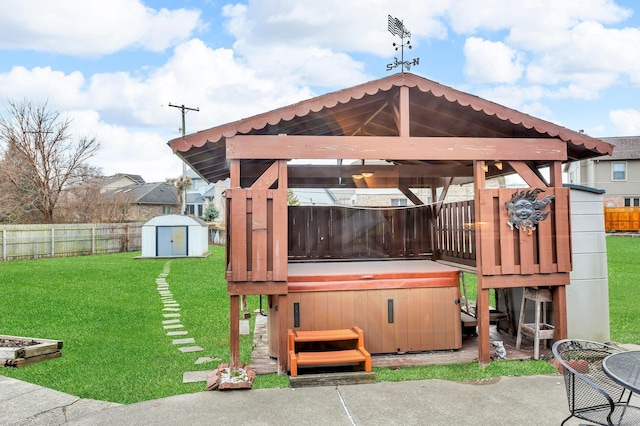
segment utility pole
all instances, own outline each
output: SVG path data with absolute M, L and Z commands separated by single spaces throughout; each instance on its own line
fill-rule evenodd
M 180 105 L 176 105 L 171 103 L 167 104 L 171 107 L 175 107 L 181 109 L 182 121 L 182 125 L 181 129 L 183 138 L 186 136 L 185 116 L 188 111 L 199 111 L 199 108 L 186 107 L 184 104 Z M 183 188 L 182 203 L 182 215 L 186 214 L 186 188 Z M 186 164 L 184 159 L 182 164 L 183 168 L 182 178 L 186 180 Z

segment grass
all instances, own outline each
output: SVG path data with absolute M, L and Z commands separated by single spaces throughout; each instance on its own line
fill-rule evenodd
M 82 397 L 121 403 L 129 403 L 204 390 L 203 383 L 182 384 L 182 376 L 185 371 L 208 370 L 229 359 L 229 309 L 224 276 L 224 248 L 212 247 L 210 257 L 203 259 L 155 259 L 133 260 L 134 253 L 129 253 L 0 263 L 0 334 L 64 340 L 63 357 L 19 368 L 0 368 L 1 374 Z M 636 322 L 639 296 L 634 290 L 635 279 L 640 276 L 640 238 L 608 237 L 609 283 L 611 337 L 613 341 L 640 344 L 640 323 Z M 457 381 L 482 380 L 500 376 L 515 376 L 555 373 L 554 369 L 545 360 L 533 361 L 497 361 L 482 369 L 477 363 L 399 368 L 375 368 L 379 382 L 436 378 Z M 181 305 L 181 322 L 204 352 L 188 354 L 179 352 L 162 326 L 162 303 L 154 281 L 168 264 L 170 270 L 167 280 L 175 300 Z M 253 388 L 288 387 L 288 377 L 273 374 L 257 376 Z M 241 363 L 249 363 L 252 345 L 250 336 L 241 336 Z M 466 281 L 469 298 L 474 298 L 475 279 L 471 274 Z M 201 356 L 216 358 L 215 362 L 195 365 L 195 360 Z M 249 311 L 258 308 L 258 297 L 249 297 Z
M 155 259 L 133 260 L 135 254 L 129 253 L 15 262 L 0 264 L 0 313 L 0 334 L 63 340 L 62 358 L 14 369 L 2 368 L 0 373 L 82 397 L 121 403 L 128 403 L 203 390 L 203 383 L 182 384 L 182 376 L 185 371 L 213 369 L 213 363 L 193 365 L 199 356 L 218 358 L 215 364 L 229 361 L 228 335 L 229 323 L 229 310 L 224 277 L 224 249 L 213 246 L 211 256 L 205 259 Z M 168 282 L 174 298 L 181 306 L 181 320 L 189 334 L 206 351 L 198 353 L 180 353 L 163 328 L 163 305 L 154 281 L 168 262 L 170 269 Z M 250 336 L 241 336 L 241 362 L 249 363 L 252 344 Z M 257 303 L 251 297 L 249 303 Z
M 610 328 L 611 340 L 615 342 L 640 344 L 640 324 L 638 320 L 640 296 L 638 289 L 638 281 L 640 277 L 640 238 L 618 237 L 609 236 L 607 240 L 607 251 L 609 286 Z

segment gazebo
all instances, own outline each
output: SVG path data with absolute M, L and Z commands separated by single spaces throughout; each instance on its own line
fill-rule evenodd
M 460 322 L 460 300 L 456 264 L 475 269 L 478 283 L 477 315 L 479 340 L 478 359 L 482 365 L 490 362 L 490 318 L 489 293 L 492 289 L 545 286 L 552 293 L 554 340 L 567 337 L 565 287 L 572 269 L 569 200 L 569 189 L 562 186 L 562 165 L 566 162 L 611 154 L 613 147 L 605 142 L 409 73 L 400 73 L 169 141 L 170 148 L 209 183 L 230 177 L 230 189 L 226 191 L 227 257 L 226 276 L 231 309 L 230 345 L 232 364 L 239 360 L 239 297 L 246 294 L 267 295 L 274 314 L 269 317 L 270 334 L 281 373 L 287 371 L 287 330 L 294 328 L 313 330 L 351 323 L 360 327 L 377 352 L 459 348 Z M 407 209 L 342 210 L 337 207 L 287 207 L 288 188 L 338 188 L 398 188 L 415 206 Z M 450 185 L 473 182 L 474 200 L 443 204 Z M 487 178 L 516 173 L 528 188 L 486 188 Z M 296 165 L 295 159 L 336 160 L 331 165 Z M 427 204 L 416 195 L 415 188 L 430 188 L 431 202 Z M 548 167 L 548 179 L 540 170 Z

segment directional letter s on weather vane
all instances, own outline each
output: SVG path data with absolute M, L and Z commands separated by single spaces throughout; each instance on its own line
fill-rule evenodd
M 388 16 L 388 30 L 394 35 L 399 36 L 401 40 L 401 44 L 393 43 L 393 45 L 396 51 L 401 50 L 401 59 L 399 60 L 394 56 L 394 62 L 387 64 L 386 68 L 387 72 L 399 66 L 404 74 L 405 69 L 410 72 L 410 67 L 419 65 L 419 58 L 416 58 L 411 61 L 404 61 L 404 48 L 412 49 L 410 39 L 405 44 L 404 39 L 411 37 L 411 33 L 404 25 L 402 21 L 389 15 Z

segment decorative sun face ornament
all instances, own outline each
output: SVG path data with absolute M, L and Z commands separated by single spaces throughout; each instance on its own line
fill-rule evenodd
M 548 216 L 550 212 L 543 213 L 542 211 L 548 206 L 555 197 L 555 195 L 547 195 L 541 199 L 537 199 L 538 194 L 546 191 L 536 188 L 532 190 L 516 192 L 512 196 L 511 201 L 504 204 L 507 210 L 508 224 L 512 231 L 515 228 L 520 230 L 527 231 L 528 235 L 531 235 L 537 224 Z

